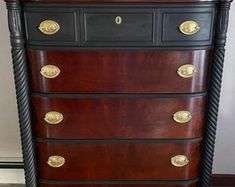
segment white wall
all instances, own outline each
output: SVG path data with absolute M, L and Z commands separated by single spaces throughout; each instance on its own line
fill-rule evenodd
M 2 157 L 21 157 L 21 150 L 19 140 L 20 140 L 19 136 L 19 132 L 17 114 L 16 101 L 15 96 L 12 65 L 11 63 L 10 50 L 9 37 L 7 25 L 7 19 L 4 1 L 0 1 L 0 21 L 1 25 L 0 28 L 0 161 Z
M 223 82 L 221 102 L 220 108 L 218 129 L 215 156 L 214 169 L 214 173 L 235 174 L 235 164 L 234 160 L 235 156 L 235 72 L 234 74 L 235 68 L 235 4 L 231 10 L 230 23 L 228 36 L 229 38 L 226 49 L 226 59 Z M 0 30 L 0 161 L 6 158 L 13 160 L 19 160 L 21 156 L 21 152 L 17 114 L 13 76 L 10 53 L 9 36 L 7 28 L 7 19 L 4 1 L 0 1 L 0 21 L 1 25 Z M 0 170 L 0 183 L 5 182 L 23 182 L 23 172 L 20 170 Z

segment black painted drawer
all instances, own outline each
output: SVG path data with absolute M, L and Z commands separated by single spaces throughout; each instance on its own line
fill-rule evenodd
M 177 9 L 169 8 L 167 9 L 162 9 L 161 12 L 161 19 L 162 23 L 161 30 L 161 36 L 160 45 L 169 46 L 175 45 L 179 46 L 179 44 L 184 46 L 191 45 L 206 45 L 209 43 L 211 43 L 213 27 L 214 13 L 211 9 L 203 9 L 196 12 L 195 12 L 197 9 L 190 8 L 192 9 L 179 8 Z M 190 26 L 189 24 L 185 24 L 186 29 L 193 32 L 189 32 L 184 33 L 185 30 L 181 31 L 180 26 L 187 22 L 193 25 Z M 195 24 L 197 24 L 198 30 L 196 29 Z M 192 31 L 194 31 L 195 28 L 195 33 Z
M 42 43 L 52 45 L 55 43 L 59 43 L 65 45 L 66 43 L 70 44 L 75 42 L 76 40 L 76 33 L 77 35 L 75 28 L 77 28 L 76 21 L 76 14 L 74 10 L 72 9 L 62 9 L 58 8 L 50 9 L 45 8 L 40 10 L 36 9 L 31 9 L 33 10 L 25 12 L 25 17 L 27 29 L 27 39 L 33 41 L 44 42 Z M 59 24 L 59 31 L 54 34 L 50 34 L 50 35 L 42 33 L 39 28 L 41 23 L 46 20 L 52 20 Z
M 189 5 L 185 6 L 172 4 L 168 5 L 157 4 L 149 6 L 145 5 L 118 5 L 106 6 L 73 4 L 64 6 L 63 4 L 58 5 L 50 4 L 45 4 L 36 6 L 35 4 L 26 4 L 24 8 L 27 37 L 27 44 L 36 46 L 39 45 L 57 46 L 62 47 L 66 45 L 73 47 L 123 47 L 192 47 L 211 47 L 213 34 L 215 7 L 214 5 L 206 4 Z M 60 27 L 59 31 L 54 34 L 43 34 L 39 29 L 39 24 L 45 20 L 52 20 L 58 23 Z M 188 21 L 195 21 L 201 29 L 194 34 L 188 35 L 181 32 L 179 28 L 182 23 Z
M 154 16 L 154 12 L 150 10 L 115 9 L 96 9 L 94 10 L 86 10 L 84 14 L 84 32 L 85 39 L 84 37 L 85 42 L 143 42 L 153 42 L 153 34 Z

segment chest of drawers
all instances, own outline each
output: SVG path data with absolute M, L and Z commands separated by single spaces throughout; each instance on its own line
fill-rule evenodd
M 5 0 L 7 4 L 12 48 L 12 55 L 16 89 L 27 187 L 209 187 L 212 167 L 217 118 L 227 30 L 229 9 L 231 1 L 201 0 L 69 0 Z

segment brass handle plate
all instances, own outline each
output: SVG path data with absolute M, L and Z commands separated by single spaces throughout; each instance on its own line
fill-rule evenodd
M 50 166 L 54 168 L 58 168 L 64 165 L 65 163 L 65 158 L 61 157 L 63 156 L 59 156 L 53 155 L 55 156 L 50 156 L 48 159 L 47 164 Z
M 173 117 L 174 121 L 178 123 L 185 123 L 189 122 L 192 118 L 192 116 L 190 112 L 188 111 L 179 111 L 177 112 L 173 115 Z
M 42 76 L 43 75 L 46 79 L 47 78 L 51 79 L 56 77 L 60 74 L 60 70 L 57 66 L 51 65 L 46 65 L 42 67 L 40 72 Z
M 190 78 L 194 76 L 197 72 L 197 70 L 195 66 L 191 64 L 186 64 L 181 66 L 180 66 L 177 71 L 178 75 L 183 78 Z
M 182 33 L 186 35 L 192 35 L 196 33 L 200 30 L 200 28 L 199 24 L 195 21 L 194 21 L 188 20 L 190 21 L 186 21 L 180 24 L 179 29 L 181 32 Z
M 122 22 L 122 17 L 121 16 L 117 16 L 115 19 L 116 24 L 120 25 Z
M 188 160 L 187 156 L 183 155 L 177 155 L 173 157 L 172 156 L 171 161 L 172 165 L 176 167 L 183 167 L 186 166 L 189 162 L 189 158 Z
M 62 122 L 63 118 L 63 115 L 60 113 L 55 111 L 51 111 L 47 113 L 46 112 L 44 119 L 47 123 L 52 124 L 60 124 L 58 123 Z
M 39 29 L 43 34 L 48 35 L 52 35 L 56 33 L 60 30 L 60 26 L 56 21 L 52 20 L 44 20 L 44 21 L 40 23 L 39 28 Z

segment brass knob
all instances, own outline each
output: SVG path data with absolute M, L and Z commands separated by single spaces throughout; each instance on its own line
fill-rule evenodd
M 45 78 L 49 78 L 49 79 L 57 77 L 60 73 L 60 69 L 56 66 L 52 65 L 46 65 L 42 67 L 40 72 Z
M 61 157 L 63 156 L 59 156 L 53 155 L 55 156 L 50 156 L 48 159 L 47 164 L 50 166 L 54 168 L 58 168 L 64 165 L 65 163 L 65 158 Z
M 60 30 L 60 26 L 56 21 L 50 20 L 44 20 L 44 21 L 40 23 L 39 28 L 39 30 L 43 33 L 47 35 L 52 35 L 56 33 Z
M 196 33 L 200 30 L 200 26 L 199 25 L 196 21 L 193 21 L 189 20 L 191 21 L 186 21 L 180 24 L 179 29 L 181 32 L 182 33 L 186 35 L 192 35 Z
M 121 16 L 117 16 L 115 19 L 116 24 L 120 25 L 122 22 L 122 17 Z
M 194 76 L 197 72 L 197 70 L 195 66 L 191 64 L 186 64 L 181 66 L 180 66 L 177 71 L 178 75 L 183 78 L 190 78 Z
M 179 111 L 177 112 L 173 115 L 173 117 L 174 121 L 178 123 L 185 123 L 189 122 L 192 118 L 192 116 L 190 112 L 188 111 Z
M 181 167 L 186 166 L 189 162 L 189 158 L 188 160 L 187 156 L 183 155 L 177 155 L 173 157 L 172 156 L 171 161 L 172 165 L 176 167 Z
M 59 124 L 63 119 L 63 115 L 60 113 L 55 111 L 51 111 L 47 113 L 46 112 L 44 119 L 47 123 L 52 124 Z

